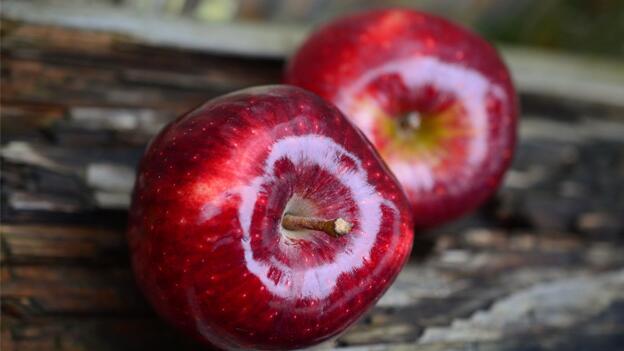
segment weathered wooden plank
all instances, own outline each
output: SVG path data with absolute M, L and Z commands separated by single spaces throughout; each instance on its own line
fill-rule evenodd
M 52 266 L 32 265 L 28 266 L 15 264 L 8 268 L 8 276 L 3 284 L 2 296 L 5 307 L 14 312 L 13 317 L 29 318 L 37 316 L 56 315 L 84 315 L 93 316 L 100 315 L 105 316 L 110 315 L 123 316 L 144 315 L 148 314 L 149 309 L 135 287 L 131 271 L 126 267 L 102 267 L 50 265 Z
M 91 4 L 86 6 L 68 2 L 51 4 L 41 3 L 28 3 L 17 1 L 7 1 L 2 8 L 5 16 L 33 22 L 67 26 L 84 30 L 93 30 L 119 33 L 141 42 L 161 47 L 182 48 L 239 54 L 248 56 L 273 58 L 280 57 L 305 35 L 306 29 L 295 26 L 246 24 L 240 24 L 235 27 L 221 23 L 200 23 L 174 18 L 163 18 L 146 13 L 140 14 L 121 10 L 111 6 Z M 98 13 L 97 19 L 90 15 L 95 11 Z M 163 31 L 164 25 L 169 30 Z
M 568 235 L 537 235 L 527 232 L 514 234 L 483 229 L 442 235 L 437 246 L 423 261 L 410 263 L 375 309 L 344 335 L 322 347 L 361 345 L 365 349 L 371 345 L 410 345 L 424 349 L 436 349 L 449 344 L 464 345 L 468 342 L 495 345 L 520 334 L 538 336 L 560 332 L 608 312 L 613 304 L 624 303 L 624 258 L 620 254 L 623 246 L 610 243 L 594 243 L 582 238 Z M 3 270 L 3 286 L 2 297 L 4 312 L 15 318 L 11 332 L 12 342 L 39 342 L 49 337 L 55 340 L 76 337 L 75 332 L 83 339 L 94 338 L 103 346 L 125 350 L 128 345 L 147 337 L 165 341 L 163 335 L 153 335 L 152 326 L 158 324 L 135 289 L 128 266 L 103 266 L 33 265 L 22 261 Z M 141 331 L 133 336 L 124 335 L 123 330 L 110 331 L 106 341 L 88 324 L 117 320 L 121 316 Z M 65 233 L 66 229 L 57 228 L 54 234 L 59 241 L 66 240 L 63 236 L 84 238 L 95 234 L 83 229 Z M 610 329 L 607 337 L 624 328 L 624 320 L 604 324 Z M 34 230 L 30 227 L 19 226 L 10 228 L 11 235 Z M 87 324 L 78 328 L 70 316 L 85 316 Z M 34 254 L 46 257 L 49 253 L 38 251 Z M 62 327 L 51 330 L 51 322 Z M 28 329 L 36 336 L 30 339 Z
M 34 23 L 10 20 L 10 17 L 2 16 L 3 37 L 2 48 L 11 49 L 7 56 L 58 64 L 88 65 L 120 68 L 121 72 L 130 72 L 127 78 L 133 82 L 132 72 L 136 72 L 137 81 L 155 79 L 141 72 L 148 72 L 156 74 L 169 72 L 172 77 L 181 77 L 185 79 L 176 79 L 170 84 L 157 76 L 155 80 L 168 85 L 179 85 L 189 88 L 201 88 L 206 84 L 231 86 L 239 82 L 263 81 L 274 76 L 280 69 L 281 60 L 257 57 L 248 57 L 217 51 L 190 50 L 183 48 L 164 47 L 157 45 L 148 45 L 140 40 L 112 31 L 101 31 L 69 26 L 49 25 L 45 23 Z M 161 24 L 162 28 L 166 28 L 166 21 Z M 196 72 L 196 77 L 188 75 Z
M 176 113 L 180 113 L 196 104 L 225 91 L 211 89 L 207 86 L 204 91 L 186 91 L 174 88 L 168 89 L 159 86 L 123 84 L 118 75 L 117 69 L 91 66 L 56 65 L 22 59 L 7 58 L 3 60 L 7 74 L 4 80 L 3 101 L 22 103 L 28 102 L 44 104 L 49 103 L 61 103 L 72 106 L 115 106 L 140 108 L 149 107 Z
M 191 340 L 180 335 L 155 317 L 110 317 L 106 318 L 65 316 L 67 317 L 45 317 L 33 318 L 27 321 L 9 318 L 3 319 L 2 349 L 6 351 L 36 351 L 47 350 L 54 351 L 135 350 L 201 350 L 201 348 Z
M 521 121 L 520 142 L 514 162 L 496 199 L 479 212 L 481 224 L 528 227 L 543 231 L 592 233 L 601 236 L 616 235 L 624 230 L 624 224 L 619 215 L 624 209 L 624 184 L 620 181 L 624 176 L 624 140 L 620 136 L 624 131 L 624 123 L 608 118 L 581 119 L 571 122 L 565 122 L 534 115 Z M 23 211 L 27 210 L 54 213 L 82 213 L 98 209 L 124 209 L 128 206 L 134 171 L 146 142 L 166 119 L 145 110 L 112 110 L 118 117 L 105 118 L 102 111 L 80 108 L 65 122 L 65 128 L 75 128 L 77 135 L 88 131 L 113 133 L 100 141 L 87 134 L 87 140 L 59 143 L 12 141 L 3 146 L 0 152 L 5 162 L 4 177 L 8 210 Z M 135 142 L 121 143 L 118 137 L 124 133 L 135 136 Z M 49 133 L 57 133 L 58 129 L 50 129 Z
M 62 105 L 54 104 L 13 103 L 15 104 L 3 104 L 2 109 L 3 130 L 4 135 L 18 134 L 26 132 L 30 132 L 35 129 L 40 128 L 49 127 L 52 123 L 61 119 L 66 115 L 66 108 Z
M 559 329 L 568 327 L 591 318 L 610 307 L 615 301 L 624 302 L 624 269 L 595 275 L 584 274 L 572 276 L 534 285 L 524 289 L 520 289 L 496 302 L 493 306 L 485 311 L 472 314 L 469 318 L 456 319 L 450 326 L 427 328 L 419 340 L 420 343 L 432 343 L 445 341 L 466 342 L 499 340 L 508 335 L 531 333 L 541 330 L 554 328 Z
M 347 346 L 340 349 L 347 351 L 384 351 L 388 350 L 397 351 L 409 350 L 422 351 L 465 350 L 482 350 L 486 351 L 505 350 L 568 350 L 572 349 L 591 350 L 618 350 L 624 340 L 624 304 L 620 301 L 614 303 L 607 309 L 570 328 L 535 328 L 529 331 L 525 328 L 513 328 L 502 338 L 495 340 L 474 340 L 470 342 L 455 340 L 450 340 L 435 342 L 399 343 L 381 343 L 355 346 Z
M 123 228 L 115 229 L 79 226 L 43 225 L 5 225 L 0 226 L 4 253 L 3 262 L 8 262 L 12 264 L 27 263 L 48 263 L 52 262 L 64 264 L 73 263 L 104 264 L 127 264 L 127 252 Z
M 43 143 L 32 143 L 16 141 L 7 144 L 0 149 L 0 155 L 7 160 L 19 164 L 31 165 L 46 170 L 62 174 L 79 176 L 84 178 L 88 170 L 89 165 L 96 164 L 114 164 L 134 168 L 143 152 L 143 146 L 125 147 L 112 147 L 102 146 L 83 149 L 79 149 L 70 145 L 61 146 Z M 123 176 L 127 173 L 121 173 L 117 176 Z
M 553 99 L 562 99 L 569 103 L 577 104 L 586 103 L 602 105 L 621 109 L 624 105 L 624 63 L 602 58 L 583 56 L 566 55 L 561 53 L 544 51 L 515 47 L 502 47 L 501 52 L 512 73 L 514 81 L 521 93 L 536 95 Z
M 443 234 L 439 236 L 439 243 L 424 262 L 413 262 L 403 271 L 394 285 L 378 304 L 378 309 L 386 313 L 397 308 L 419 310 L 419 322 L 423 325 L 446 324 L 454 318 L 469 315 L 473 309 L 480 309 L 491 301 L 521 287 L 590 270 L 599 271 L 612 270 L 624 266 L 624 257 L 618 254 L 621 247 L 598 243 L 593 243 L 568 235 L 537 235 L 533 233 L 512 233 L 481 229 L 467 231 L 457 234 Z M 12 286 L 46 286 L 55 283 L 75 281 L 85 285 L 100 283 L 111 288 L 128 285 L 129 279 L 127 255 L 123 226 L 116 230 L 84 227 L 29 225 L 5 225 L 0 227 L 4 248 L 4 261 L 12 264 L 4 273 L 5 293 L 12 294 L 20 290 Z M 63 266 L 38 266 L 42 263 L 55 263 Z M 82 267 L 69 265 L 82 262 Z M 110 266 L 113 273 L 103 268 Z M 422 245 L 420 238 L 415 245 Z M 403 317 L 411 315 L 409 310 Z M 392 312 L 401 315 L 401 311 Z
M 40 62 L 55 67 L 71 66 L 84 67 L 96 67 L 116 73 L 116 78 L 124 82 L 142 85 L 155 85 L 163 87 L 175 87 L 179 89 L 202 90 L 209 86 L 231 89 L 245 85 L 254 85 L 270 82 L 280 75 L 282 61 L 255 57 L 249 58 L 215 52 L 202 52 L 149 46 L 112 32 L 101 32 L 41 24 L 29 24 L 5 19 L 3 21 L 5 27 L 2 45 L 6 59 L 30 62 Z
M 311 29 L 305 26 L 255 25 L 239 23 L 197 23 L 179 18 L 166 18 L 145 14 L 139 17 L 127 11 L 105 6 L 97 6 L 98 20 L 81 20 L 75 16 L 90 13 L 95 9 L 66 2 L 50 4 L 7 0 L 4 5 L 4 17 L 36 24 L 44 24 L 90 31 L 99 31 L 115 33 L 129 41 L 173 49 L 182 48 L 195 51 L 230 54 L 258 58 L 263 57 L 281 61 L 293 51 Z M 607 59 L 577 56 L 511 47 L 502 47 L 501 51 L 511 69 L 513 77 L 522 93 L 560 99 L 574 103 L 600 104 L 620 108 L 624 107 L 624 65 Z

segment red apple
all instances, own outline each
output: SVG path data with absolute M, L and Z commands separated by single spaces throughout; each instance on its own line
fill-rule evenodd
M 286 82 L 310 90 L 331 101 L 361 129 L 376 147 L 402 185 L 412 206 L 416 227 L 431 227 L 457 217 L 477 207 L 496 190 L 511 160 L 515 144 L 517 109 L 517 99 L 508 71 L 494 49 L 486 42 L 474 34 L 438 17 L 405 9 L 389 9 L 372 11 L 341 18 L 321 28 L 309 37 L 290 61 L 286 71 Z
M 223 348 L 291 349 L 312 345 L 338 334 L 359 318 L 388 288 L 408 258 L 413 238 L 410 208 L 398 184 L 370 143 L 337 109 L 312 93 L 291 86 L 268 86 L 239 91 L 210 101 L 173 122 L 154 139 L 141 162 L 130 215 L 129 238 L 133 264 L 138 283 L 158 313 L 179 328 L 207 344 Z

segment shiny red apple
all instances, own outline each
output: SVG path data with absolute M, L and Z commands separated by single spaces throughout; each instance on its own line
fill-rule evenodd
M 431 227 L 457 217 L 477 207 L 496 190 L 511 160 L 515 144 L 517 109 L 517 98 L 508 71 L 496 52 L 489 44 L 474 34 L 438 17 L 406 9 L 389 9 L 372 11 L 341 18 L 321 28 L 309 37 L 288 63 L 285 81 L 312 91 L 332 102 L 363 131 L 376 147 L 402 185 L 412 206 L 416 227 Z
M 180 329 L 209 345 L 230 349 L 288 349 L 309 346 L 338 334 L 359 318 L 388 288 L 409 256 L 413 234 L 409 206 L 398 184 L 370 143 L 337 109 L 312 93 L 292 86 L 268 86 L 238 91 L 210 101 L 167 126 L 150 144 L 141 163 L 133 197 L 128 234 L 133 264 L 138 283 L 158 313 Z

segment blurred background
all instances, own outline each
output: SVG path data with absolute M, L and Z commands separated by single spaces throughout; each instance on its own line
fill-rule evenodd
M 0 111 L 2 312 L 1 350 L 194 350 L 198 347 L 157 320 L 134 285 L 124 235 L 127 211 L 136 165 L 149 139 L 173 118 L 208 99 L 243 87 L 280 82 L 284 62 L 312 28 L 334 17 L 367 8 L 405 6 L 435 13 L 471 28 L 493 42 L 511 70 L 521 101 L 519 143 L 512 167 L 498 193 L 477 212 L 430 232 L 417 233 L 412 259 L 391 289 L 365 318 L 339 338 L 322 345 L 320 349 L 367 350 L 570 350 L 610 350 L 624 346 L 624 53 L 624 0 L 423 0 L 419 1 L 323 0 L 48 0 L 3 0 L 0 6 Z
M 92 6 L 97 16 L 97 6 L 110 6 L 130 14 L 174 18 L 178 17 L 202 23 L 221 22 L 236 22 L 274 24 L 305 27 L 314 26 L 336 16 L 359 10 L 395 6 L 413 7 L 443 16 L 472 28 L 491 41 L 528 46 L 610 56 L 622 58 L 624 54 L 624 2 L 617 0 L 466 0 L 461 1 L 447 0 L 294 0 L 290 1 L 270 0 L 88 0 L 58 1 L 53 0 L 42 2 L 48 4 L 72 4 L 76 6 Z
M 466 0 L 462 1 L 448 0 L 348 0 L 342 1 L 320 0 L 298 0 L 290 1 L 268 0 L 156 0 L 109 0 L 113 4 L 126 7 L 130 10 L 149 11 L 168 16 L 182 16 L 205 22 L 217 21 L 222 22 L 240 21 L 245 22 L 276 23 L 290 25 L 313 26 L 334 17 L 357 10 L 391 6 L 413 7 L 443 16 L 472 28 L 489 40 L 509 44 L 516 44 L 544 48 L 613 56 L 622 58 L 624 54 L 624 2 L 617 0 Z

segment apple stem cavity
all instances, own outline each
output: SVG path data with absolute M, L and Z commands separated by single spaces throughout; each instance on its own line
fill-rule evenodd
M 353 227 L 352 224 L 342 218 L 338 218 L 330 220 L 326 220 L 312 217 L 299 216 L 291 214 L 285 214 L 282 219 L 282 224 L 283 228 L 293 231 L 304 230 L 304 229 L 321 231 L 333 237 L 339 237 L 349 233 Z
M 421 114 L 416 111 L 411 111 L 401 118 L 400 123 L 401 125 L 404 129 L 415 130 L 419 128 L 421 124 Z

